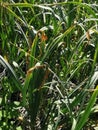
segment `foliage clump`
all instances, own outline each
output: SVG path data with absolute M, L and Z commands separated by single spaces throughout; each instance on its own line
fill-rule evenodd
M 6 0 L 8 1 L 1 0 L 0 9 L 1 9 L 0 30 L 1 28 L 0 49 L 0 121 L 0 130 L 14 130 L 12 129 L 21 130 L 79 130 L 96 129 L 98 126 L 98 122 L 97 118 L 98 112 L 97 98 L 98 92 L 98 17 L 98 10 L 97 1 L 81 0 L 73 1 L 75 0 L 68 0 L 64 1 L 56 0 L 55 1 L 49 0 L 39 1 L 32 0 L 25 1 L 27 0 Z

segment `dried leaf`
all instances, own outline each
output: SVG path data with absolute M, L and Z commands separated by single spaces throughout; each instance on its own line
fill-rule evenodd
M 89 42 L 90 40 L 90 36 L 89 29 L 86 33 L 86 37 L 88 40 Z

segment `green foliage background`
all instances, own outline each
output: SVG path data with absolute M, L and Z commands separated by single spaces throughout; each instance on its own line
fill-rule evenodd
M 0 121 L 0 130 L 45 130 L 82 130 L 92 129 L 98 127 L 98 122 L 97 118 L 98 112 L 98 101 L 97 97 L 98 93 L 98 3 L 96 0 L 92 1 L 88 0 L 65 0 L 67 1 L 59 0 L 5 0 L 1 0 L 0 3 L 0 28 L 1 32 L 0 45 Z M 93 122 L 93 116 L 96 117 Z

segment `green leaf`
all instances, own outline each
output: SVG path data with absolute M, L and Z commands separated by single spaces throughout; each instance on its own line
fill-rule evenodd
M 9 73 L 11 78 L 15 84 L 15 85 L 18 89 L 18 90 L 22 91 L 21 85 L 20 82 L 17 77 L 14 70 L 13 69 L 7 61 L 0 55 L 0 62 L 4 68 L 8 70 Z
M 74 130 L 81 130 L 84 125 L 86 122 L 91 112 L 91 110 L 93 106 L 96 101 L 98 93 L 98 85 L 97 85 L 89 101 L 85 111 L 81 118 L 80 117 L 79 123 L 78 121 Z

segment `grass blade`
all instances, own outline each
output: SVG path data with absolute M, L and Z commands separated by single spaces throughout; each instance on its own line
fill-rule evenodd
M 98 94 L 98 85 L 97 85 L 92 95 L 88 104 L 84 113 L 80 119 L 80 120 L 76 125 L 75 129 L 73 130 L 81 130 L 82 126 L 83 127 L 87 120 L 91 112 L 91 110 L 96 100 L 96 98 Z
M 21 85 L 13 69 L 7 61 L 0 55 L 0 62 L 4 68 L 6 68 L 10 74 L 10 76 L 16 85 L 16 86 L 18 89 L 18 90 L 22 91 Z

